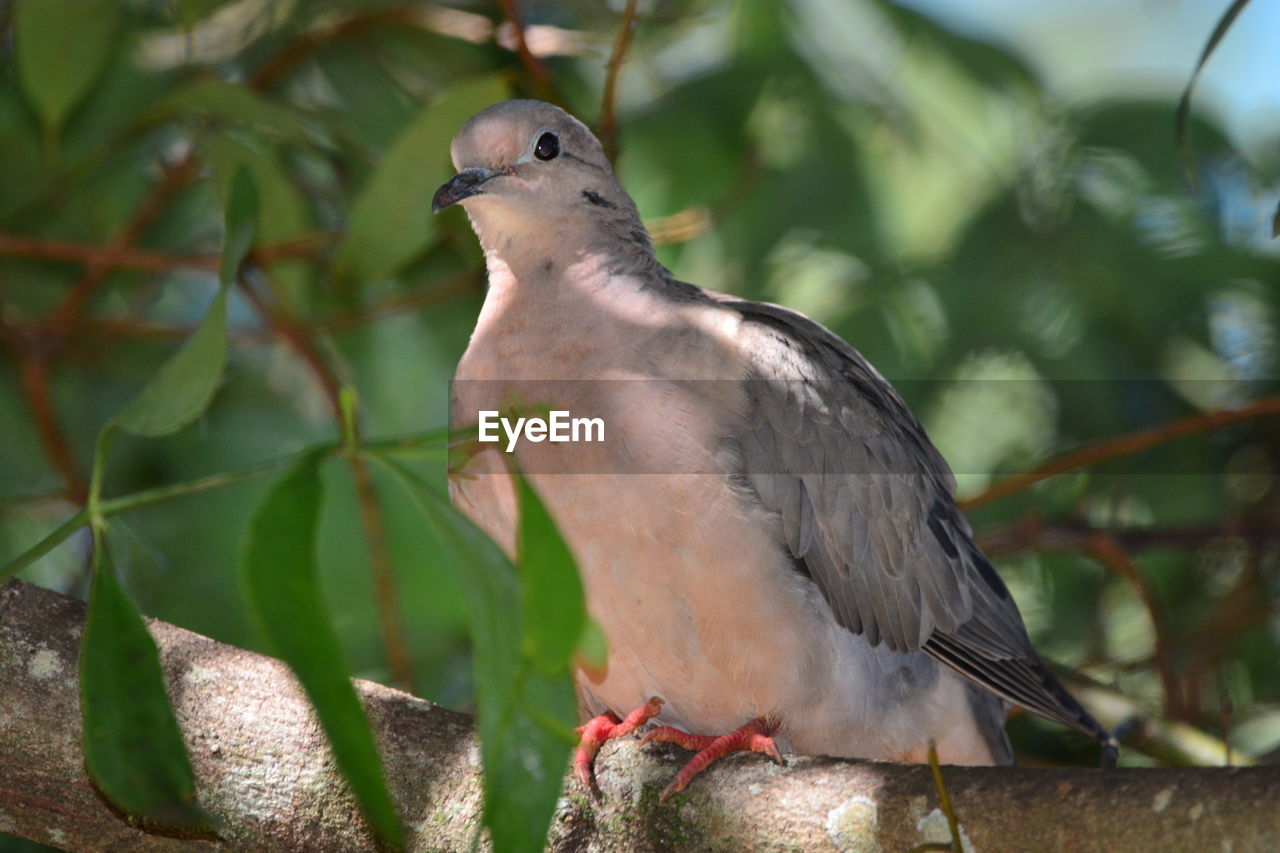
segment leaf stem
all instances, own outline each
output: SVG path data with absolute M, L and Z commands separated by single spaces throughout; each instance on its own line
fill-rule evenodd
M 0 568 L 0 581 L 4 581 L 20 572 L 47 554 L 68 537 L 88 523 L 89 515 L 87 508 L 82 508 L 38 542 L 2 568 Z
M 262 462 L 238 471 L 224 472 L 104 500 L 94 491 L 97 514 L 101 520 L 177 498 L 251 481 L 290 467 L 309 454 L 336 455 L 346 449 L 337 442 L 328 442 L 309 446 L 298 452 Z M 34 545 L 0 568 L 0 582 L 17 574 L 47 554 L 78 530 L 91 522 L 89 506 L 84 506 Z M 415 451 L 423 447 L 447 442 L 449 431 L 446 427 L 407 435 L 396 436 L 363 443 L 361 449 L 364 454 L 375 458 L 382 454 L 394 454 Z M 102 471 L 95 453 L 94 475 L 101 481 Z

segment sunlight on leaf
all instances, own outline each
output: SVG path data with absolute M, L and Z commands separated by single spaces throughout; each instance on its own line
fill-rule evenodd
M 578 633 L 574 634 L 557 673 L 547 674 L 522 653 L 520 615 L 525 613 L 519 572 L 486 534 L 456 510 L 444 496 L 431 489 L 413 471 L 386 457 L 374 457 L 400 480 L 431 525 L 450 566 L 454 566 L 470 612 L 478 706 L 477 719 L 485 770 L 486 820 L 497 852 L 542 849 L 560 790 L 570 748 L 576 742 L 572 731 L 577 705 L 567 659 L 577 642 Z M 530 543 L 530 548 L 551 551 L 545 543 Z

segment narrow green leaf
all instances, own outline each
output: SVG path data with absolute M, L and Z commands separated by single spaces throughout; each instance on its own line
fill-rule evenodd
M 443 96 L 428 106 L 397 137 L 352 206 L 348 230 L 335 259 L 335 275 L 341 282 L 360 283 L 393 273 L 428 246 L 437 229 L 430 210 L 433 192 L 453 173 L 447 155 L 450 141 L 463 122 L 475 112 L 506 97 L 506 86 L 500 77 L 490 76 L 451 86 Z
M 1189 125 L 1191 101 L 1194 90 L 1203 69 L 1220 42 L 1250 0 L 1233 0 L 1232 4 L 1223 13 L 1203 49 L 1190 78 L 1180 98 L 1175 117 L 1175 134 L 1179 155 L 1182 160 L 1188 181 L 1193 189 L 1198 189 L 1198 182 L 1192 157 L 1189 135 Z
M 400 481 L 424 515 L 455 570 L 470 613 L 475 665 L 476 686 L 481 708 L 503 706 L 520 665 L 519 582 L 516 570 L 504 553 L 485 533 L 457 511 L 446 498 L 432 489 L 403 464 L 380 455 L 370 455 Z
M 485 818 L 496 852 L 542 850 L 574 738 L 576 703 L 572 677 L 567 667 L 548 675 L 521 653 L 520 599 L 523 591 L 515 567 L 485 533 L 454 509 L 447 499 L 398 462 L 382 456 L 372 456 L 398 478 L 427 519 L 456 574 L 468 605 L 474 649 L 478 726 L 485 772 Z
M 236 169 L 229 184 L 224 217 L 225 221 L 224 244 L 219 266 L 220 280 L 224 287 L 231 287 L 238 277 L 239 269 L 253 246 L 258 225 L 260 202 L 256 184 L 251 172 L 243 166 Z
M 227 353 L 226 310 L 227 293 L 238 275 L 239 268 L 252 247 L 259 217 L 259 201 L 255 182 L 247 169 L 241 168 L 235 172 L 228 189 L 225 213 L 225 237 L 219 272 L 222 285 L 201 325 L 175 354 L 158 372 L 118 417 L 117 422 L 122 429 L 141 436 L 159 436 L 177 431 L 200 415 L 211 401 L 222 375 Z
M 343 660 L 342 650 L 325 606 L 316 567 L 315 548 L 322 489 L 318 468 L 320 456 L 309 457 L 277 482 L 253 516 L 243 551 L 242 566 L 250 606 L 264 635 L 296 674 L 310 698 L 333 749 L 334 757 L 371 823 L 383 838 L 396 845 L 402 844 L 403 829 L 387 788 L 374 739 Z
M 211 165 L 224 207 L 229 206 L 233 182 L 240 171 L 247 171 L 252 177 L 258 191 L 261 211 L 252 245 L 259 246 L 296 237 L 308 231 L 313 222 L 307 203 L 277 153 L 251 133 L 233 134 L 209 132 L 198 135 L 198 144 L 202 158 Z M 277 261 L 272 264 L 270 280 L 277 300 L 289 310 L 299 310 L 302 304 L 299 299 L 306 294 L 312 275 L 307 263 L 299 259 Z
M 115 0 L 20 0 L 15 13 L 15 51 L 19 75 L 23 88 L 50 135 L 57 131 L 74 108 L 90 90 L 107 62 L 119 23 L 122 4 Z
M 194 776 L 178 726 L 167 696 L 157 649 L 142 619 L 119 585 L 101 537 L 96 537 L 95 566 L 80 658 L 80 683 L 84 749 L 87 768 L 101 792 L 120 809 L 160 828 L 208 834 L 213 828 L 211 818 L 196 805 Z
M 118 426 L 131 433 L 143 436 L 158 436 L 175 432 L 198 417 L 205 409 L 212 398 L 222 374 L 227 348 L 226 323 L 226 287 L 220 289 L 201 325 L 118 416 Z
M 576 723 L 577 703 L 572 679 L 568 672 L 553 676 L 544 675 L 539 668 L 526 662 L 508 702 L 495 726 L 481 726 L 482 749 L 486 778 L 486 805 L 485 822 L 491 833 L 495 853 L 517 853 L 544 849 L 549 826 L 561 791 L 570 753 L 577 740 L 573 727 Z
M 545 506 L 527 479 L 516 474 L 519 512 L 519 524 L 517 538 L 517 565 L 520 571 L 522 592 L 521 609 L 524 647 L 546 674 L 551 675 L 568 669 L 573 655 L 582 638 L 585 619 L 584 593 L 575 560 Z

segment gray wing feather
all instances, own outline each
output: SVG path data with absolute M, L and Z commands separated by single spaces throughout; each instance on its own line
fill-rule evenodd
M 821 591 L 840 625 L 897 651 L 923 650 L 988 691 L 1106 742 L 1110 737 L 1051 676 L 1034 652 L 1012 596 L 971 538 L 971 531 L 954 503 L 954 476 L 902 399 L 856 351 L 826 329 L 787 309 L 760 303 L 725 301 L 721 304 L 743 314 L 742 343 L 752 357 L 747 410 L 726 441 L 741 460 L 743 476 L 765 508 L 777 514 L 788 551 Z

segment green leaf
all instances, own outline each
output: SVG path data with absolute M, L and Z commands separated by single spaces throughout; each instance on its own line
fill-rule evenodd
M 402 844 L 403 829 L 387 788 L 374 739 L 343 660 L 342 650 L 325 606 L 316 567 L 315 548 L 322 489 L 318 471 L 319 455 L 309 457 L 277 482 L 254 514 L 243 550 L 242 568 L 250 605 L 262 632 L 295 673 L 310 698 L 330 742 L 337 763 L 373 825 L 382 837 L 396 845 Z
M 451 86 L 443 96 L 424 109 L 394 141 L 352 207 L 348 230 L 335 259 L 335 276 L 342 282 L 361 283 L 394 273 L 421 252 L 434 237 L 437 227 L 430 211 L 432 194 L 452 173 L 447 154 L 450 142 L 464 121 L 477 111 L 506 97 L 506 86 L 500 77 L 490 76 Z
M 584 622 L 582 636 L 578 646 L 577 652 L 585 666 L 592 669 L 600 669 L 606 664 L 608 655 L 608 642 L 603 630 L 595 620 L 587 616 Z
M 1250 0 L 1235 0 L 1223 13 L 1203 49 L 1190 78 L 1180 98 L 1175 117 L 1175 134 L 1180 159 L 1183 163 L 1188 181 L 1193 190 L 1198 189 L 1198 182 L 1192 157 L 1189 133 L 1190 112 L 1192 95 L 1202 71 L 1216 48 Z
M 219 266 L 219 277 L 223 286 L 228 288 L 235 284 L 241 266 L 253 246 L 258 224 L 260 203 L 256 184 L 249 169 L 242 166 L 237 168 L 229 184 L 225 209 L 224 245 Z
M 95 566 L 80 659 L 80 690 L 86 765 L 99 790 L 119 809 L 159 827 L 190 832 L 210 832 L 213 828 L 211 818 L 196 804 L 194 777 L 180 731 L 168 699 L 157 649 L 138 612 L 120 587 L 100 536 L 95 538 Z
M 259 246 L 289 239 L 304 233 L 311 227 L 312 220 L 305 201 L 277 154 L 252 134 L 207 133 L 200 136 L 198 144 L 202 155 L 211 164 L 225 206 L 230 203 L 231 185 L 238 171 L 245 170 L 251 174 L 260 196 L 261 214 L 253 245 Z M 301 309 L 299 299 L 306 291 L 311 274 L 305 261 L 290 260 L 272 263 L 270 277 L 275 297 L 292 312 Z
M 255 184 L 248 170 L 241 168 L 234 174 L 229 187 L 225 213 L 225 239 L 219 270 L 222 286 L 200 326 L 169 361 L 159 371 L 118 417 L 117 422 L 122 429 L 141 436 L 158 436 L 175 432 L 198 417 L 207 407 L 215 392 L 223 371 L 227 353 L 226 308 L 227 291 L 237 277 L 239 268 L 252 247 L 259 214 L 259 201 Z
M 551 676 L 521 653 L 521 588 L 515 567 L 485 533 L 454 509 L 448 501 L 401 464 L 381 456 L 373 456 L 402 482 L 430 524 L 467 600 L 473 641 L 478 723 L 485 774 L 485 824 L 489 827 L 496 853 L 542 849 L 560 791 L 569 751 L 576 741 L 572 728 L 577 714 L 572 676 L 566 666 Z
M 227 348 L 226 321 L 226 287 L 220 289 L 201 325 L 118 416 L 118 424 L 122 429 L 140 436 L 161 436 L 177 431 L 200 415 L 210 402 L 222 374 Z
M 583 635 L 585 620 L 584 592 L 574 558 L 545 506 L 526 478 L 517 474 L 515 478 L 518 493 L 519 523 L 517 538 L 517 561 L 522 585 L 521 614 L 524 647 L 546 674 L 551 675 L 567 669 Z
M 416 506 L 422 511 L 454 568 L 470 614 L 477 690 L 483 716 L 485 707 L 501 707 L 520 667 L 521 638 L 519 621 L 520 599 L 519 579 L 512 563 L 484 532 L 455 510 L 447 499 L 428 486 L 412 471 L 400 463 L 380 455 L 372 455 L 374 459 L 387 468 L 408 491 Z
M 179 24 L 185 28 L 189 29 L 221 7 L 229 4 L 232 0 L 177 0 L 175 9 Z
M 90 90 L 108 60 L 118 27 L 122 5 L 118 0 L 20 0 L 15 15 L 16 60 L 21 84 L 49 134 L 57 131 L 74 108 Z
M 187 115 L 250 127 L 293 143 L 306 143 L 310 141 L 303 121 L 293 110 L 291 105 L 265 97 L 242 84 L 212 79 L 201 79 L 179 87 L 151 107 L 146 114 L 149 120 L 160 120 L 176 115 Z

